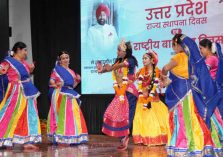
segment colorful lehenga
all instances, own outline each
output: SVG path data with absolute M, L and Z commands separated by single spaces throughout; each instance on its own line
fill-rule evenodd
M 6 92 L 0 106 L 0 147 L 5 146 L 11 146 L 14 144 L 21 144 L 36 143 L 41 142 L 41 134 L 40 123 L 38 115 L 37 104 L 36 99 L 39 95 L 38 91 L 32 83 L 30 78 L 30 74 L 29 65 L 24 61 L 20 62 L 15 59 L 11 57 L 6 57 L 4 62 L 0 65 L 4 66 L 9 65 L 9 68 L 7 72 L 8 84 Z
M 166 106 L 163 102 L 160 101 L 158 93 L 156 92 L 157 85 L 153 83 L 153 86 L 156 86 L 152 91 L 150 92 L 155 94 L 146 96 L 142 94 L 140 94 L 138 99 L 137 104 L 135 115 L 133 123 L 133 140 L 135 144 L 141 144 L 150 146 L 161 145 L 165 145 L 167 142 L 167 136 L 168 120 L 167 122 L 168 116 L 168 110 Z M 159 69 L 156 67 L 155 71 L 157 75 L 157 76 L 156 80 L 152 80 L 152 76 L 148 75 L 147 76 L 148 71 L 145 67 L 141 69 L 140 69 L 138 73 L 137 73 L 139 88 L 138 86 L 139 93 L 145 90 L 149 91 L 148 90 L 151 81 L 156 81 L 156 83 L 158 83 L 159 73 Z M 148 103 L 150 103 L 150 108 L 146 108 Z
M 114 82 L 114 86 L 115 90 L 116 90 L 114 99 L 112 101 L 109 105 L 104 114 L 102 132 L 107 135 L 117 137 L 121 137 L 128 136 L 130 132 L 132 125 L 135 112 L 136 103 L 138 94 L 136 88 L 134 84 L 135 77 L 134 73 L 135 69 L 135 65 L 134 60 L 131 58 L 124 61 L 124 62 L 126 66 L 114 71 L 113 72 L 113 79 L 114 79 L 118 80 Z
M 208 71 L 204 62 L 201 58 L 198 48 L 195 42 L 191 39 L 187 37 L 183 36 L 182 39 L 182 46 L 186 52 L 179 53 L 175 55 L 172 59 L 177 63 L 176 67 L 172 69 L 169 76 L 172 81 L 172 83 L 168 85 L 166 92 L 166 103 L 168 104 L 169 112 L 169 120 L 168 143 L 167 150 L 168 156 L 222 156 L 222 146 L 219 139 L 217 131 L 211 126 L 213 126 L 210 120 L 210 113 L 214 105 L 215 97 L 219 94 L 215 92 L 215 88 L 210 76 L 206 75 Z M 209 127 L 208 122 L 210 122 L 210 130 Z M 213 104 L 212 106 L 207 103 Z M 208 84 L 208 89 L 206 88 Z
M 49 140 L 54 143 L 65 144 L 75 144 L 86 143 L 88 140 L 88 134 L 86 125 L 84 117 L 81 110 L 79 106 L 80 102 L 79 98 L 80 96 L 73 88 L 76 80 L 75 77 L 75 73 L 70 69 L 66 69 L 58 64 L 54 69 L 51 75 L 51 79 L 53 79 L 56 83 L 60 82 L 63 84 L 61 88 L 50 88 L 49 93 L 51 101 L 51 105 L 50 110 L 48 115 L 47 128 L 47 132 Z

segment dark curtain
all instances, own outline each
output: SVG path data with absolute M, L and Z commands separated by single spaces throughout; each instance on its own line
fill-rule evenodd
M 58 51 L 63 50 L 70 52 L 71 61 L 70 66 L 74 71 L 80 74 L 81 68 L 80 58 L 81 56 L 80 33 L 80 1 L 72 0 L 34 0 L 30 1 L 31 9 L 31 25 L 32 41 L 33 59 L 36 63 L 36 67 L 34 73 L 34 82 L 37 87 L 40 91 L 41 95 L 38 99 L 38 107 L 40 118 L 45 119 L 47 118 L 48 113 L 50 105 L 48 97 L 48 84 L 50 73 L 54 66 Z M 94 134 L 101 134 L 101 129 L 103 114 L 107 106 L 112 99 L 112 95 L 82 95 L 81 97 L 82 103 L 81 107 L 86 120 L 87 125 L 89 130 L 89 133 Z M 80 84 L 77 89 L 77 91 L 80 92 Z M 111 82 L 108 83 L 109 87 L 112 82 Z
M 8 6 L 8 0 L 0 0 L 0 62 L 1 62 L 3 58 L 4 58 L 7 53 L 7 52 L 9 49 L 9 23 Z

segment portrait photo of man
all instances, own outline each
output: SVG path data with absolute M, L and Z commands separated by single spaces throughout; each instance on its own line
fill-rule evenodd
M 110 9 L 104 4 L 99 4 L 96 10 L 96 17 L 97 23 L 89 28 L 88 33 L 88 41 L 89 51 L 90 51 L 96 55 L 102 55 L 106 53 L 108 53 L 114 50 L 114 47 L 116 47 L 118 42 L 118 38 L 115 27 L 112 25 L 107 23 L 108 19 L 110 16 Z

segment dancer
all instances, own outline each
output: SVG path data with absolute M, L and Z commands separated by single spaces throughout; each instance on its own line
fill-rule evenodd
M 8 84 L 6 92 L 0 106 L 0 147 L 11 147 L 15 144 L 23 144 L 25 149 L 38 149 L 38 147 L 33 145 L 33 144 L 41 142 L 41 134 L 40 123 L 38 115 L 36 98 L 40 95 L 38 91 L 31 81 L 30 77 L 30 73 L 34 70 L 34 64 L 28 64 L 25 60 L 27 57 L 27 47 L 25 43 L 21 42 L 17 42 L 13 47 L 11 56 L 5 58 L 4 62 L 1 63 L 0 74 L 6 74 L 8 78 Z
M 210 74 L 213 80 L 215 80 L 218 85 L 219 90 L 220 90 L 223 92 L 223 71 L 223 60 L 221 48 L 220 44 L 216 43 L 212 43 L 211 41 L 207 39 L 204 39 L 199 42 L 199 46 L 201 53 L 205 58 L 205 62 L 208 68 Z M 223 118 L 223 99 L 221 99 L 218 106 L 218 110 Z
M 50 110 L 48 115 L 47 128 L 48 137 L 51 142 L 55 144 L 66 145 L 79 144 L 88 142 L 88 134 L 86 124 L 81 110 L 79 106 L 81 101 L 79 99 L 80 95 L 73 89 L 77 86 L 81 79 L 79 75 L 69 68 L 69 64 L 70 58 L 68 52 L 64 51 L 61 51 L 58 56 L 58 62 L 53 70 L 52 74 L 51 74 L 49 83 L 50 83 L 49 87 L 50 87 L 49 93 L 51 101 L 51 105 Z
M 191 156 L 195 155 L 206 156 L 222 156 L 222 147 L 219 139 L 215 131 L 211 133 L 208 127 L 202 118 L 209 118 L 207 112 L 210 112 L 208 107 L 212 107 L 211 105 L 207 106 L 208 102 L 213 98 L 215 88 L 209 75 L 205 75 L 208 71 L 204 62 L 201 58 L 198 48 L 196 44 L 193 40 L 186 36 L 181 34 L 176 34 L 172 40 L 173 45 L 173 49 L 177 54 L 172 58 L 168 64 L 164 66 L 162 70 L 162 74 L 161 78 L 163 87 L 168 85 L 166 92 L 166 103 L 168 104 L 169 112 L 169 121 L 168 142 L 167 151 L 169 156 Z M 209 93 L 205 90 L 205 84 L 210 86 L 208 88 Z M 170 73 L 169 77 L 171 80 L 168 79 L 167 74 L 169 71 Z M 202 111 L 208 111 L 203 113 Z M 207 102 L 203 100 L 204 98 Z
M 106 110 L 104 116 L 102 132 L 110 136 L 117 137 L 121 137 L 121 145 L 117 149 L 123 150 L 127 149 L 129 138 L 129 134 L 132 127 L 138 93 L 136 88 L 134 84 L 135 78 L 135 69 L 138 64 L 136 58 L 132 54 L 132 48 L 130 42 L 125 42 L 123 39 L 118 46 L 118 56 L 115 62 L 112 66 L 107 64 L 103 67 L 99 61 L 97 66 L 99 74 L 100 73 L 108 72 L 112 71 L 112 76 L 114 83 L 115 96 L 113 100 Z
M 164 103 L 160 101 L 158 93 L 156 91 L 159 85 L 159 80 L 160 70 L 156 66 L 158 62 L 158 58 L 157 54 L 153 50 L 149 50 L 149 52 L 143 55 L 143 61 L 144 67 L 140 69 L 138 73 L 137 72 L 138 85 L 139 97 L 137 103 L 135 115 L 133 123 L 133 139 L 135 144 L 141 144 L 151 146 L 160 145 L 164 145 L 167 143 L 168 115 L 168 110 Z
M 221 96 L 223 91 L 223 70 L 222 72 L 223 66 L 223 59 L 220 44 L 216 43 L 212 43 L 209 39 L 204 39 L 199 42 L 199 46 L 202 56 L 205 57 L 205 62 L 207 66 L 209 71 L 212 78 L 217 84 L 218 88 L 221 92 Z M 220 138 L 221 142 L 223 142 L 223 122 L 222 118 L 223 112 L 223 100 L 222 95 L 219 100 L 218 103 L 217 108 L 216 108 L 212 117 L 212 122 L 217 130 Z

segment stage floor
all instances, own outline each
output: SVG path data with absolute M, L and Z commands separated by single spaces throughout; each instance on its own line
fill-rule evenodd
M 116 146 L 117 147 L 119 143 L 118 139 L 109 137 L 108 136 L 98 135 L 90 135 L 89 139 L 90 139 L 89 143 L 77 146 L 68 147 L 64 147 L 52 146 L 44 140 L 44 142 L 38 146 L 41 148 L 37 151 L 25 151 L 20 147 L 16 147 L 12 149 L 14 150 L 0 150 L 0 157 L 11 157 L 9 156 L 18 157 L 167 157 L 166 153 L 165 148 L 166 147 L 162 146 L 151 147 L 134 145 L 132 142 L 132 139 L 130 139 L 129 147 L 128 150 L 122 151 L 120 151 L 116 150 Z

